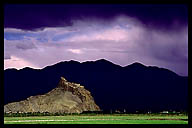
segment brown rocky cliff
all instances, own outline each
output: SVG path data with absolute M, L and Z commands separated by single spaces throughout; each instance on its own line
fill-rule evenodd
M 100 111 L 100 110 L 99 106 L 97 106 L 90 92 L 84 88 L 85 87 L 81 85 L 76 83 L 69 82 L 63 77 L 62 76 L 57 87 L 44 95 L 32 96 L 23 101 L 10 103 L 4 106 L 4 112 L 47 112 L 54 113 L 58 112 L 65 113 L 80 113 L 84 111 Z

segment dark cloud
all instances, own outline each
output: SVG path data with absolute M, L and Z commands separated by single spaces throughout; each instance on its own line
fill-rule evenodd
M 183 33 L 177 33 L 179 34 L 171 33 L 166 33 L 159 36 L 159 38 L 158 39 L 156 35 L 154 38 L 154 41 L 155 43 L 151 45 L 150 52 L 151 50 L 152 55 L 158 59 L 169 62 L 174 63 L 183 63 L 181 62 L 187 63 L 188 61 L 188 44 L 186 35 L 188 35 L 188 33 L 187 31 L 183 31 Z
M 180 48 L 177 48 L 173 46 L 157 47 L 156 48 L 155 46 L 150 48 L 153 49 L 152 52 L 153 50 L 152 54 L 154 57 L 154 58 L 164 61 L 166 61 L 174 63 L 178 63 L 183 62 L 187 63 L 188 62 L 188 58 L 184 55 L 183 54 L 183 53 Z
M 90 4 L 68 5 L 56 5 L 52 4 L 42 5 L 37 5 L 33 4 L 29 5 L 12 5 L 8 4 L 4 6 L 4 27 L 18 28 L 27 30 L 36 29 L 41 29 L 45 27 L 69 26 L 73 25 L 73 20 L 79 20 L 88 18 L 91 19 L 100 19 L 107 23 L 111 21 L 115 17 L 119 15 L 125 15 L 133 17 L 141 21 L 144 26 L 150 28 L 166 29 L 167 30 L 174 29 L 178 29 L 183 26 L 186 26 L 188 18 L 187 17 L 188 13 L 187 12 L 187 5 L 181 5 L 177 4 L 169 5 L 157 4 L 153 5 L 145 4 L 108 4 L 102 5 L 96 4 L 88 5 Z

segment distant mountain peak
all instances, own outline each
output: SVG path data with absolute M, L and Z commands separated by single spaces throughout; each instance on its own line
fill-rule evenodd
M 146 67 L 146 66 L 138 62 L 135 62 L 131 64 L 125 67 Z
M 100 63 L 105 64 L 103 63 L 108 64 L 110 64 L 117 65 L 112 62 L 108 60 L 104 59 L 100 59 L 93 62 L 98 63 Z
M 134 62 L 134 63 L 131 64 L 133 65 L 137 65 L 144 66 L 144 65 L 138 62 Z
M 110 62 L 108 60 L 101 58 L 103 59 L 96 60 L 99 61 Z
M 63 61 L 60 63 L 67 63 L 65 62 L 70 63 L 81 63 L 78 61 L 73 60 L 69 60 L 67 61 Z

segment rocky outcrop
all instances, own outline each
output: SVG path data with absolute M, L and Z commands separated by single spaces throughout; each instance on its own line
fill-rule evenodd
M 84 88 L 85 87 L 79 84 L 69 82 L 63 77 L 62 76 L 57 87 L 49 92 L 43 95 L 32 96 L 23 101 L 10 103 L 4 106 L 4 112 L 25 112 L 23 113 L 30 112 L 44 112 L 57 113 L 55 112 L 64 113 L 81 113 L 84 111 L 100 111 L 100 110 L 99 106 L 97 106 L 90 92 Z

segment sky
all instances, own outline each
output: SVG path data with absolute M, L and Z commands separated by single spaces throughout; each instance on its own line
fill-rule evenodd
M 6 4 L 4 7 L 4 69 L 13 68 L 21 69 L 25 67 L 40 69 L 46 66 L 55 64 L 62 61 L 77 60 L 75 61 L 83 62 L 92 60 L 105 59 L 122 66 L 126 66 L 135 62 L 139 62 L 147 66 L 156 66 L 162 68 L 166 68 L 182 76 L 188 76 L 188 12 L 187 5 L 173 4 L 174 5 L 156 4 L 85 4 L 37 4 Z

